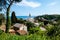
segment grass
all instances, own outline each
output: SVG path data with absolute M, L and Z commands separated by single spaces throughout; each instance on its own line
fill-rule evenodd
M 25 37 L 27 36 L 21 36 L 17 35 L 7 34 L 9 33 L 5 34 L 7 33 L 2 33 L 0 36 L 0 40 L 25 40 Z
M 50 37 L 43 35 L 42 36 L 40 35 L 35 34 L 25 35 L 20 36 L 22 35 L 14 35 L 7 33 L 2 33 L 0 36 L 0 40 L 59 40 L 60 38 L 59 36 L 55 37 Z

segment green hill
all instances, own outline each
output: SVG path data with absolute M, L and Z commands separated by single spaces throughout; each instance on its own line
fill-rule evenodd
M 43 18 L 47 20 L 60 20 L 60 15 L 41 15 L 43 16 L 38 16 L 34 18 L 37 19 L 42 19 Z

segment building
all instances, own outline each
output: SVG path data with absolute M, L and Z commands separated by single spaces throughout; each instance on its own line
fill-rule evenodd
M 31 17 L 31 14 L 29 14 L 29 18 L 28 16 L 27 21 L 34 23 L 34 18 Z
M 14 30 L 20 34 L 20 35 L 24 35 L 27 34 L 27 26 L 26 26 L 23 24 L 21 24 L 17 23 L 13 25 Z
M 32 18 L 28 18 L 27 21 L 34 23 L 34 19 Z
M 37 23 L 33 23 L 36 25 L 34 26 L 39 26 L 41 24 Z

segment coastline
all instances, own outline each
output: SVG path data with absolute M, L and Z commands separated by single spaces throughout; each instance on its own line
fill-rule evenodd
M 26 19 L 30 17 L 28 16 L 15 16 L 19 19 L 19 18 Z M 34 18 L 36 16 L 31 16 L 31 18 Z

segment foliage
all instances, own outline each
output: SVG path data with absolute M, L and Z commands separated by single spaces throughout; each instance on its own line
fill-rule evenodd
M 0 18 L 0 25 L 2 25 L 2 20 Z
M 60 19 L 60 15 L 41 15 L 43 16 L 38 16 L 34 18 L 38 20 L 40 19 L 38 18 L 43 18 L 49 20 L 55 19 L 53 20 L 59 20 Z
M 43 21 L 42 23 L 41 21 L 39 24 L 40 27 L 44 25 Z
M 46 36 L 43 35 L 43 36 L 35 34 L 32 34 L 28 36 L 27 40 L 50 40 L 50 38 Z
M 45 36 L 36 35 L 36 34 L 23 36 L 13 35 L 9 34 L 11 35 L 4 33 L 3 32 L 0 36 L 0 39 L 3 40 L 47 40 L 49 39 Z
M 21 18 L 19 19 L 17 19 L 17 23 L 20 23 L 25 24 L 26 21 Z
M 14 35 L 7 33 L 2 33 L 0 36 L 0 40 L 25 40 L 26 36 L 22 36 Z
M 56 26 L 55 27 L 55 32 L 56 30 L 55 36 L 60 35 L 60 25 Z
M 0 16 L 0 24 L 1 26 L 4 21 L 5 23 L 5 15 L 1 13 Z
M 48 23 L 50 24 L 45 25 L 45 27 L 47 30 L 46 34 L 48 35 L 46 36 L 53 37 L 52 39 L 54 40 L 54 38 L 60 35 L 59 32 L 60 34 L 60 15 L 42 15 L 42 16 L 38 16 L 34 18 L 37 20 L 39 20 L 39 23 L 41 19 L 38 18 L 42 18 L 43 17 L 43 18 L 48 20 L 49 22 Z M 56 24 L 54 24 L 54 21 L 56 21 Z M 52 20 L 53 20 L 53 21 L 52 22 Z M 46 23 L 45 22 L 45 24 L 46 24 Z M 40 24 L 40 26 L 41 26 L 41 25 Z M 40 33 L 39 32 L 39 34 L 40 34 Z M 44 33 L 44 35 L 45 35 L 45 34 Z M 59 39 L 59 38 L 58 37 L 58 39 Z
M 19 35 L 21 36 L 17 35 L 13 35 L 8 33 L 2 33 L 0 36 L 0 40 L 59 40 L 60 39 L 59 35 L 57 36 L 50 37 L 48 36 L 35 34 L 25 35 L 23 36 Z
M 4 31 L 0 29 L 0 36 L 3 32 Z
M 4 23 L 5 19 L 5 15 L 1 13 L 0 14 L 0 18 Z
M 47 31 L 47 35 L 50 36 L 55 36 L 59 35 L 60 31 L 60 26 L 48 24 L 46 27 Z
M 14 3 L 23 1 L 21 0 L 0 0 L 0 8 L 7 8 L 7 6 L 11 5 L 9 4 L 13 5 L 11 3 L 15 2 Z
M 29 32 L 30 29 L 31 28 L 35 27 L 34 23 L 28 22 L 26 22 L 26 25 Z
M 14 11 L 13 10 L 11 17 L 11 23 L 12 25 L 16 23 L 17 23 L 17 19 Z
M 5 32 L 1 33 L 0 38 L 2 40 L 59 40 L 60 38 L 60 33 L 59 29 L 60 31 L 60 26 L 57 26 L 57 27 L 53 25 L 49 24 L 46 26 L 47 31 L 41 31 L 39 27 L 34 27 L 30 28 L 30 32 L 29 33 L 31 34 L 25 35 L 15 35 L 7 33 L 3 33 Z M 54 31 L 53 32 L 53 30 L 54 30 Z M 56 33 L 56 31 L 57 31 L 57 32 Z M 47 34 L 47 35 L 46 36 L 46 34 Z M 50 35 L 49 36 L 49 34 L 50 34 Z
M 39 27 L 32 27 L 31 29 L 30 27 L 29 34 L 34 34 L 38 32 L 39 31 Z
M 46 28 L 48 30 L 47 35 L 49 36 L 53 36 L 55 33 L 55 29 L 53 25 L 48 24 Z

